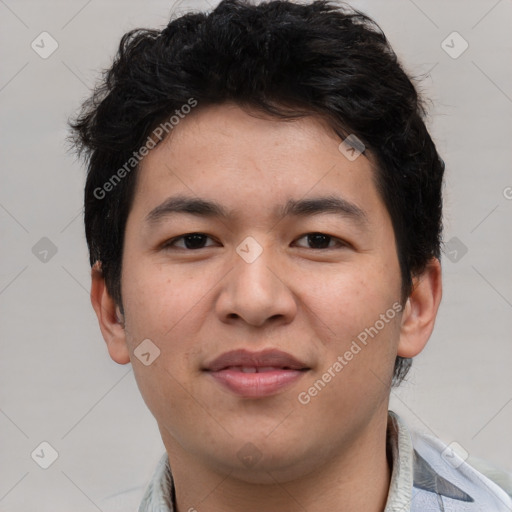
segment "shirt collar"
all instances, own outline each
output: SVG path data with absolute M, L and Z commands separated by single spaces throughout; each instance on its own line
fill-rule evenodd
M 409 511 L 412 499 L 412 490 L 414 474 L 413 469 L 413 447 L 411 437 L 406 426 L 400 418 L 392 411 L 388 411 L 387 434 L 387 439 L 386 446 L 392 462 L 392 472 L 387 501 L 384 512 L 392 512 L 400 510 Z

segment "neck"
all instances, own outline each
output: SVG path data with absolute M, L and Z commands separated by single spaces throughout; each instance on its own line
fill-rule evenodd
M 268 483 L 251 483 L 234 476 L 234 472 L 216 471 L 184 450 L 169 435 L 161 432 L 169 456 L 176 492 L 177 512 L 207 512 L 230 511 L 259 512 L 263 510 L 275 510 L 281 512 L 294 512 L 302 510 L 317 512 L 333 509 L 345 512 L 383 512 L 386 503 L 390 484 L 391 470 L 387 457 L 386 444 L 387 410 L 386 415 L 372 418 L 372 424 L 354 440 L 347 449 L 343 448 L 309 471 L 289 478 L 278 478 L 266 471 Z

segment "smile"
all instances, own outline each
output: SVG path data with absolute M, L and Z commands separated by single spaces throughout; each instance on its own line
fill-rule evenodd
M 225 353 L 211 362 L 204 369 L 215 381 L 225 388 L 238 395 L 245 398 L 261 398 L 273 395 L 296 382 L 310 369 L 306 365 L 289 354 L 274 349 L 253 353 L 242 349 Z

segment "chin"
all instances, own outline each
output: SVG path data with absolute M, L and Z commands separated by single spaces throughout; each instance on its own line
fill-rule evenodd
M 278 447 L 274 446 L 268 442 L 257 445 L 250 442 L 242 443 L 241 448 L 230 454 L 230 459 L 226 459 L 227 450 L 219 454 L 210 454 L 210 460 L 220 471 L 244 482 L 254 484 L 267 484 L 284 483 L 298 479 L 314 471 L 317 464 L 321 463 L 320 459 L 313 461 L 304 450 L 303 444 L 299 452 L 296 442 L 287 447 L 282 446 Z M 229 451 L 231 451 L 233 444 L 231 444 Z

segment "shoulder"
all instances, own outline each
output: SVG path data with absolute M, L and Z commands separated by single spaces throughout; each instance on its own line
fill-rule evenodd
M 131 511 L 148 512 L 153 511 L 164 512 L 174 512 L 172 500 L 174 496 L 174 488 L 167 453 L 163 453 L 148 483 L 124 490 L 106 497 L 97 503 L 99 508 L 106 512 L 124 512 Z
M 441 494 L 444 498 L 460 502 L 460 510 L 467 510 L 501 512 L 510 512 L 512 508 L 511 492 L 512 488 L 512 475 L 500 469 L 485 461 L 470 457 L 464 449 L 455 443 L 447 445 L 437 438 L 421 432 L 410 431 L 414 452 L 414 484 L 417 489 Z M 455 506 L 452 510 L 458 510 Z

